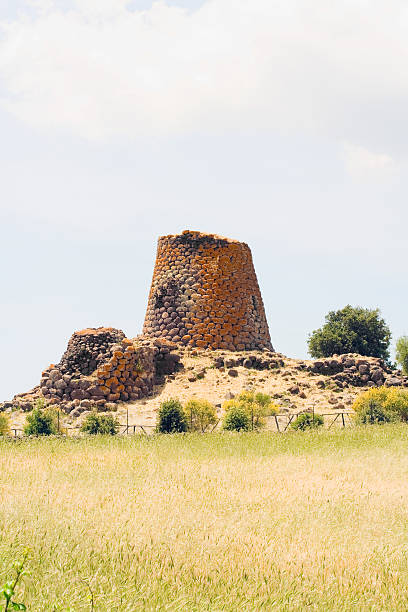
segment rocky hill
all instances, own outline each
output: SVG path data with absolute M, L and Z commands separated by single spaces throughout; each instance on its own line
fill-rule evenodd
M 91 375 L 79 357 L 81 339 L 87 334 L 77 335 L 57 366 L 52 365 L 43 376 L 40 386 L 29 393 L 20 395 L 2 406 L 10 412 L 12 425 L 19 428 L 25 419 L 24 411 L 30 410 L 38 397 L 45 397 L 49 403 L 59 405 L 66 414 L 65 423 L 77 425 L 91 409 L 117 413 L 122 423 L 128 422 L 132 425 L 154 426 L 159 403 L 170 397 L 177 397 L 184 402 L 194 396 L 208 399 L 216 405 L 221 418 L 221 404 L 244 389 L 252 388 L 270 394 L 280 407 L 281 412 L 299 412 L 313 408 L 317 412 L 348 410 L 359 393 L 371 387 L 383 385 L 408 387 L 408 379 L 398 371 L 393 371 L 380 359 L 348 354 L 321 360 L 296 360 L 266 349 L 240 352 L 182 347 L 163 340 L 148 341 L 141 339 L 126 340 L 110 330 L 111 337 L 99 331 L 97 354 L 100 350 L 100 342 L 105 343 L 105 358 Z M 136 360 L 140 365 L 140 382 L 131 379 L 130 384 L 134 390 L 133 396 L 126 395 L 125 386 L 116 376 L 125 370 L 117 370 L 121 362 L 133 364 L 130 369 L 134 370 Z M 142 355 L 144 362 L 138 361 Z M 98 384 L 103 388 L 101 393 Z

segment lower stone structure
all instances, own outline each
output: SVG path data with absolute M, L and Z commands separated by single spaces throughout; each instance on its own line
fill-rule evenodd
M 74 333 L 69 342 L 68 347 L 59 364 L 50 366 L 43 373 L 40 386 L 43 397 L 50 403 L 64 404 L 68 408 L 75 408 L 76 402 L 70 406 L 70 402 L 87 400 L 91 403 L 102 406 L 109 402 L 136 400 L 152 391 L 155 373 L 154 354 L 152 347 L 139 344 L 136 340 L 127 339 L 122 331 L 109 328 L 88 329 Z
M 69 413 L 75 410 L 96 407 L 101 410 L 105 409 L 114 409 L 116 403 L 136 400 L 148 396 L 152 393 L 154 384 L 163 382 L 163 376 L 174 372 L 181 367 L 180 357 L 174 350 L 178 347 L 164 339 L 148 340 L 141 338 L 128 339 L 121 330 L 110 328 L 93 328 L 75 332 L 69 340 L 67 349 L 58 364 L 51 364 L 42 374 L 40 385 L 29 392 L 15 396 L 11 402 L 6 402 L 3 407 L 18 408 L 31 411 L 38 399 L 44 399 L 47 404 L 60 406 L 65 412 Z
M 86 376 L 91 374 L 100 366 L 110 359 L 115 349 L 119 350 L 119 347 L 125 338 L 125 334 L 120 330 L 112 328 L 89 328 L 74 333 L 69 340 L 67 348 L 62 357 L 57 369 L 63 374 L 68 374 L 72 376 Z

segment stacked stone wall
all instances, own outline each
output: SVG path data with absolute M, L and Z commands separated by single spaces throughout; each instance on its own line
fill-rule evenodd
M 143 332 L 146 337 L 162 337 L 173 342 L 193 347 L 234 350 L 245 350 L 265 348 L 273 349 L 271 342 L 261 294 L 248 245 L 234 240 L 197 232 L 186 231 L 179 235 L 161 237 L 158 242 L 157 255 Z
M 13 400 L 4 404 L 4 408 L 20 408 L 26 411 L 32 410 L 39 399 L 45 400 L 46 404 L 58 404 L 67 414 L 72 412 L 75 416 L 89 408 L 96 407 L 109 410 L 114 409 L 116 403 L 136 400 L 152 395 L 154 384 L 164 384 L 166 375 L 172 374 L 183 367 L 180 356 L 176 351 L 180 347 L 164 339 L 126 338 L 121 330 L 110 328 L 87 329 L 74 333 L 70 339 L 67 348 L 58 364 L 51 364 L 42 374 L 40 384 L 29 392 L 16 395 Z
M 63 405 L 68 412 L 79 405 L 91 405 L 103 406 L 109 402 L 136 400 L 149 394 L 153 388 L 155 372 L 155 349 L 148 345 L 139 344 L 137 340 L 126 339 L 122 331 L 109 328 L 83 330 L 74 334 L 68 343 L 68 347 L 59 364 L 50 366 L 43 373 L 40 385 L 42 395 L 48 402 Z

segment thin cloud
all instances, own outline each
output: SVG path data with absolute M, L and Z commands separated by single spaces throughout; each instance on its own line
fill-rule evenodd
M 205 128 L 217 131 L 240 128 L 324 131 L 351 142 L 385 138 L 376 127 L 391 115 L 396 101 L 401 114 L 405 113 L 408 90 L 407 4 L 401 0 L 381 0 L 369 4 L 364 0 L 340 0 L 335 3 L 319 0 L 207 0 L 198 11 L 191 12 L 156 1 L 149 10 L 132 10 L 128 0 L 77 0 L 65 11 L 49 0 L 32 4 L 30 13 L 1 24 L 3 33 L 0 45 L 0 78 L 3 91 L 2 106 L 21 120 L 34 127 L 67 130 L 92 140 L 107 140 L 118 137 L 132 139 L 149 134 L 170 134 Z
M 390 176 L 393 172 L 397 170 L 398 166 L 394 159 L 390 155 L 383 153 L 377 153 L 360 146 L 349 143 L 344 144 L 344 152 L 346 167 L 349 173 L 356 178 L 382 179 Z

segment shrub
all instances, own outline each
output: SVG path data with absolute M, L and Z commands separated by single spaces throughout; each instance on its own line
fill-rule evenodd
M 278 406 L 274 403 L 269 395 L 262 393 L 251 391 L 242 391 L 235 399 L 225 402 L 223 407 L 226 412 L 224 423 L 224 430 L 226 422 L 229 425 L 227 429 L 231 429 L 229 413 L 233 407 L 235 411 L 230 415 L 234 417 L 231 422 L 235 421 L 239 424 L 238 414 L 245 413 L 247 418 L 248 427 L 240 427 L 240 429 L 251 429 L 249 430 L 259 429 L 265 426 L 265 417 L 269 415 L 276 414 L 279 410 Z M 236 429 L 234 426 L 232 429 Z
M 188 429 L 191 431 L 197 431 L 204 432 L 209 426 L 214 425 L 217 421 L 215 406 L 206 400 L 196 398 L 192 398 L 187 403 L 184 408 L 186 415 Z
M 111 415 L 103 415 L 92 412 L 86 416 L 83 422 L 81 429 L 82 432 L 87 433 L 91 435 L 95 435 L 99 434 L 104 435 L 114 435 L 118 434 L 119 424 L 118 420 Z
M 299 415 L 291 424 L 291 428 L 295 430 L 301 430 L 303 431 L 309 428 L 316 428 L 321 427 L 324 423 L 324 418 L 318 414 L 314 414 L 310 412 L 306 412 Z
M 269 395 L 260 392 L 244 391 L 236 398 L 245 405 L 250 421 L 251 429 L 258 429 L 265 426 L 265 417 L 279 413 L 279 407 L 274 403 Z
M 408 421 L 408 390 L 396 387 L 388 388 L 383 386 L 378 388 L 372 388 L 360 394 L 354 402 L 352 407 L 356 414 L 356 420 L 359 422 L 364 422 L 360 419 L 366 418 L 366 422 L 370 422 L 369 416 L 364 417 L 364 415 L 370 415 L 373 410 L 380 410 L 384 413 L 385 417 L 392 421 L 397 420 Z
M 234 400 L 230 400 L 224 404 L 225 414 L 223 424 L 223 429 L 230 431 L 248 431 L 250 428 L 250 419 L 247 411 L 245 407 Z
M 356 418 L 356 422 L 363 424 L 376 424 L 390 422 L 393 420 L 395 420 L 392 413 L 386 411 L 378 401 L 371 399 L 367 403 L 358 414 Z
M 4 436 L 8 434 L 9 432 L 9 423 L 7 415 L 0 413 L 0 436 Z
M 372 310 L 348 305 L 341 310 L 329 312 L 326 318 L 326 323 L 310 335 L 308 340 L 309 354 L 315 358 L 332 356 L 333 354 L 356 353 L 367 356 L 371 356 L 385 359 L 389 358 L 389 345 L 391 337 L 391 333 L 389 328 L 381 317 L 378 309 Z
M 402 336 L 397 340 L 396 347 L 396 361 L 401 367 L 405 375 L 408 375 L 408 336 Z
M 55 410 L 43 408 L 44 402 L 38 401 L 36 406 L 31 413 L 27 415 L 26 422 L 24 429 L 24 433 L 27 435 L 33 435 L 37 436 L 44 435 L 52 435 L 57 433 L 57 428 Z
M 160 404 L 158 416 L 158 423 L 156 429 L 159 433 L 181 433 L 187 431 L 187 424 L 186 417 L 181 404 L 178 399 L 172 398 Z

